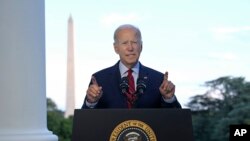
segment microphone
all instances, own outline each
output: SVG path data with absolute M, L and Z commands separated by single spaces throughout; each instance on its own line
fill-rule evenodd
M 122 77 L 121 80 L 120 87 L 122 91 L 122 94 L 126 94 L 128 90 L 129 87 L 128 82 L 128 78 L 126 77 Z
M 137 84 L 137 92 L 138 96 L 142 95 L 144 92 L 146 88 L 146 85 L 143 79 L 139 78 L 138 77 Z

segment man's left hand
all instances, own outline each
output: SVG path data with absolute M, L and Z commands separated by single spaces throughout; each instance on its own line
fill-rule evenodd
M 164 75 L 164 78 L 162 83 L 159 89 L 161 94 L 164 98 L 165 99 L 169 99 L 173 97 L 175 92 L 175 85 L 170 81 L 168 81 L 168 73 L 167 71 Z

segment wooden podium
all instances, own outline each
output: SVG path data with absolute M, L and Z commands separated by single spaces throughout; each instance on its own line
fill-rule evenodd
M 194 141 L 192 124 L 191 111 L 188 109 L 76 109 L 74 113 L 73 125 L 72 136 L 72 141 Z

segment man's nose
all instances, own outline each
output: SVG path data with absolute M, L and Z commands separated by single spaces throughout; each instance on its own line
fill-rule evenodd
M 133 50 L 134 46 L 133 47 L 133 42 L 129 42 L 128 44 L 128 48 L 129 50 Z

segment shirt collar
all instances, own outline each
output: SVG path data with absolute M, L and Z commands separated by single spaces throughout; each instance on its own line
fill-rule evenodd
M 120 61 L 119 64 L 119 68 L 121 76 L 122 77 L 126 76 L 128 68 Z M 134 74 L 135 72 L 138 76 L 139 72 L 139 61 L 138 61 L 133 68 L 131 68 L 133 71 Z

